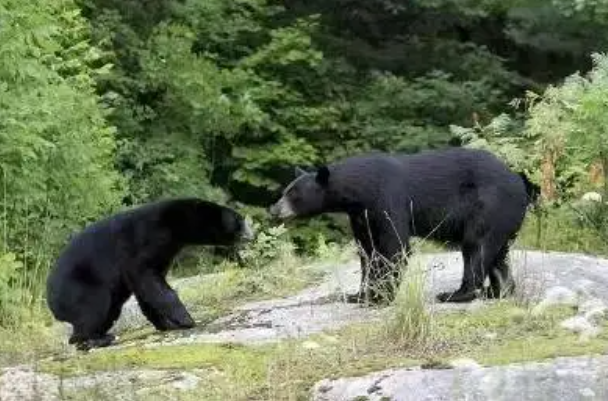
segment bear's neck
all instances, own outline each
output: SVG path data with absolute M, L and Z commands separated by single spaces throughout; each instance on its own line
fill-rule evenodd
M 370 195 L 354 188 L 340 193 L 333 193 L 325 199 L 324 212 L 331 213 L 345 213 L 349 214 L 353 213 L 357 213 L 363 210 L 370 208 L 373 199 L 369 199 Z

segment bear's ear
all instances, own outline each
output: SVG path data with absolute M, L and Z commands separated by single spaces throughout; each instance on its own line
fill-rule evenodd
M 307 172 L 303 169 L 297 166 L 296 166 L 294 170 L 294 171 L 296 178 L 302 175 L 307 174 Z
M 321 166 L 317 171 L 316 178 L 317 184 L 318 182 L 321 186 L 325 186 L 327 185 L 329 180 L 330 172 L 327 166 Z

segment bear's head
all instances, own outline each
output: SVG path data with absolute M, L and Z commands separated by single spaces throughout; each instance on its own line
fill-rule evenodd
M 254 231 L 251 226 L 241 214 L 231 208 L 214 203 L 195 198 L 177 200 L 168 207 L 163 216 L 175 235 L 185 242 L 204 245 L 211 245 L 230 246 L 242 241 L 248 241 L 254 239 Z
M 330 172 L 327 166 L 322 166 L 314 172 L 308 172 L 296 167 L 296 178 L 286 186 L 282 193 L 281 198 L 268 209 L 270 215 L 274 218 L 283 220 L 291 218 L 302 217 L 310 217 L 327 211 L 327 192 L 329 181 Z
M 253 239 L 255 235 L 253 229 L 246 219 L 239 213 L 232 209 L 225 207 L 221 207 L 221 222 L 214 234 L 215 234 L 214 240 L 218 245 L 225 244 L 229 245 L 241 241 L 249 241 Z

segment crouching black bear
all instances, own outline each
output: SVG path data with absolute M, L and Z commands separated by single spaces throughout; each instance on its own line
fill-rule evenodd
M 113 344 L 114 336 L 107 333 L 119 316 L 123 305 L 130 296 L 134 294 L 143 314 L 160 331 L 193 328 L 194 321 L 174 291 L 168 284 L 165 279 L 172 260 L 183 247 L 190 244 L 228 246 L 253 238 L 253 231 L 240 214 L 229 208 L 195 198 L 186 198 L 159 201 L 116 214 L 90 225 L 72 239 L 60 255 L 47 280 L 47 303 L 56 320 L 70 323 L 74 327 L 69 342 L 84 350 L 94 347 L 103 347 Z
M 402 154 L 374 153 L 356 156 L 319 168 L 314 172 L 299 170 L 298 175 L 283 191 L 281 198 L 269 208 L 269 214 L 279 219 L 310 217 L 327 212 L 348 214 L 354 236 L 361 249 L 362 278 L 360 292 L 347 297 L 349 302 L 369 301 L 373 303 L 392 301 L 400 281 L 395 261 L 410 254 L 410 237 L 417 236 L 460 246 L 464 260 L 464 272 L 460 288 L 453 292 L 437 294 L 440 302 L 469 302 L 476 298 L 489 274 L 491 286 L 486 293 L 491 297 L 510 294 L 515 287 L 506 261 L 511 240 L 515 238 L 522 224 L 528 205 L 532 204 L 533 186 L 525 177 L 510 171 L 504 163 L 487 151 L 459 148 L 450 149 L 427 151 L 412 155 Z

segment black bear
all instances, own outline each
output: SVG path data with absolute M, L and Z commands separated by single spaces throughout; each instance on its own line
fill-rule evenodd
M 477 297 L 489 274 L 490 280 L 489 297 L 510 294 L 514 287 L 507 263 L 507 256 L 511 240 L 515 238 L 523 222 L 527 208 L 532 202 L 533 186 L 525 176 L 511 172 L 503 162 L 487 151 L 462 148 L 449 148 L 410 154 L 373 153 L 355 156 L 319 168 L 314 172 L 306 172 L 297 168 L 298 176 L 286 186 L 280 199 L 269 208 L 270 215 L 279 219 L 310 217 L 323 213 L 344 213 L 348 215 L 354 236 L 361 249 L 362 282 L 359 293 L 347 295 L 348 302 L 360 302 L 365 299 L 373 303 L 392 301 L 400 281 L 395 261 L 410 254 L 410 237 L 416 236 L 460 246 L 464 260 L 464 272 L 460 288 L 453 292 L 437 294 L 439 302 L 469 302 Z
M 124 303 L 134 294 L 143 314 L 160 331 L 193 328 L 194 322 L 174 290 L 166 283 L 166 276 L 172 260 L 185 245 L 208 245 L 229 246 L 253 237 L 253 230 L 240 214 L 230 208 L 195 198 L 182 198 L 159 201 L 118 213 L 92 224 L 72 238 L 60 255 L 47 280 L 47 304 L 57 320 L 70 323 L 74 328 L 69 343 L 82 350 L 112 345 L 115 336 L 107 333 L 119 316 Z

